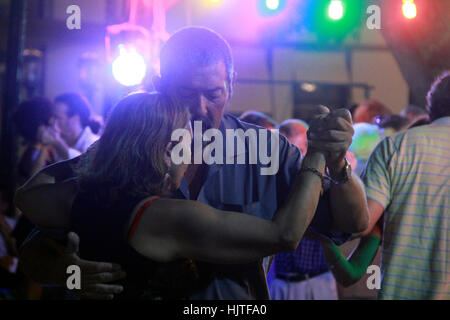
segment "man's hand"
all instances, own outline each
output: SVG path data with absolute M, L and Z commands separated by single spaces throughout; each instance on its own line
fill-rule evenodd
M 81 271 L 81 289 L 72 291 L 82 298 L 93 299 L 112 299 L 115 295 L 123 291 L 123 286 L 110 284 L 108 283 L 124 278 L 126 275 L 119 265 L 113 263 L 88 261 L 82 259 L 77 255 L 79 244 L 79 236 L 72 232 L 68 234 L 68 245 L 64 247 L 49 239 L 45 239 L 43 243 L 36 244 L 32 242 L 24 246 L 20 259 L 21 267 L 25 274 L 29 275 L 31 279 L 39 283 L 46 284 L 58 284 L 65 287 L 68 276 L 66 270 L 69 265 L 76 265 L 80 267 Z
M 308 132 L 308 149 L 313 149 L 324 153 L 329 171 L 330 176 L 337 181 L 341 175 L 345 164 L 344 158 L 351 144 L 354 131 L 350 112 L 344 108 L 327 113 L 324 109 L 321 115 L 317 116 L 313 121 Z M 363 187 L 352 175 L 347 182 L 339 185 L 331 185 L 330 190 L 330 202 L 333 220 L 333 229 L 348 233 L 353 233 L 360 232 L 366 229 L 368 224 L 368 213 L 367 204 Z
M 113 299 L 114 295 L 123 292 L 123 286 L 117 285 L 107 284 L 126 277 L 125 273 L 118 264 L 103 262 L 96 262 L 80 259 L 78 255 L 79 239 L 78 235 L 71 231 L 68 235 L 68 243 L 64 253 L 61 258 L 69 265 L 78 265 L 81 270 L 81 290 L 73 291 L 83 298 L 92 299 Z M 64 274 L 64 287 L 66 284 L 67 274 Z
M 57 161 L 65 160 L 68 159 L 69 155 L 68 151 L 69 147 L 62 137 L 58 128 L 54 127 L 46 126 L 41 125 L 38 129 L 37 137 L 39 142 L 46 146 L 51 146 L 56 152 Z
M 354 133 L 350 111 L 344 109 L 340 109 L 329 113 L 324 112 L 313 120 L 308 131 L 308 148 L 312 148 L 325 153 L 327 161 L 327 165 L 332 176 L 334 172 L 340 172 L 345 163 L 344 160 L 346 153 L 352 142 L 352 138 Z

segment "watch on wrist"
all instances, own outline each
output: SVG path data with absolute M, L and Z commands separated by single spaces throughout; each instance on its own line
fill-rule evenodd
M 338 180 L 333 179 L 329 174 L 329 172 L 327 176 L 326 175 L 326 179 L 330 181 L 332 184 L 337 185 L 343 184 L 347 182 L 350 178 L 352 174 L 352 169 L 350 164 L 346 158 L 344 158 L 345 164 L 341 172 L 340 176 Z

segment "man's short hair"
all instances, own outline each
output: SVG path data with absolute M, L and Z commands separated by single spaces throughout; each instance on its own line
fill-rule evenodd
M 353 112 L 353 119 L 354 123 L 372 123 L 377 116 L 385 116 L 391 114 L 391 112 L 385 105 L 378 101 L 373 99 L 371 100 L 367 100 L 358 105 L 358 106 Z
M 294 136 L 305 133 L 308 131 L 309 127 L 307 123 L 301 120 L 297 119 L 289 119 L 284 121 L 280 124 L 279 129 L 280 133 L 284 135 L 288 138 L 294 137 Z
M 80 121 L 83 128 L 87 126 L 91 128 L 94 133 L 98 133 L 100 129 L 101 124 L 91 118 L 91 107 L 89 102 L 86 97 L 74 92 L 70 92 L 59 95 L 55 98 L 54 103 L 64 103 L 67 107 L 67 116 L 70 117 L 77 115 L 80 117 Z
M 229 83 L 231 84 L 234 72 L 234 65 L 230 46 L 224 38 L 213 30 L 203 27 L 187 27 L 179 30 L 172 35 L 162 48 L 160 55 L 161 77 L 164 79 L 174 78 L 180 70 L 201 66 L 206 66 L 223 61 L 226 67 Z
M 447 70 L 436 79 L 427 95 L 427 108 L 433 121 L 439 118 L 450 116 L 450 70 Z
M 272 128 L 276 128 L 278 127 L 278 123 L 270 117 L 267 115 L 261 112 L 255 111 L 251 110 L 253 111 L 248 111 L 243 113 L 239 118 L 241 121 L 257 125 L 268 129 Z
M 404 117 L 400 115 L 387 115 L 389 116 L 382 117 L 379 122 L 378 125 L 381 129 L 391 128 L 398 132 L 404 129 L 408 126 L 409 122 L 408 118 Z
M 423 116 L 428 116 L 428 112 L 423 108 L 415 105 L 409 105 L 403 109 L 400 114 L 402 116 L 410 118 L 418 117 Z

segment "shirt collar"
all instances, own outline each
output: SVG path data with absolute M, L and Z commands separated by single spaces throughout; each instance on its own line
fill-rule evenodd
M 88 137 L 93 134 L 89 126 L 86 126 L 83 130 L 82 134 L 79 137 L 76 142 L 74 146 L 74 149 L 81 150 L 83 147 L 84 142 L 87 138 Z
M 234 122 L 233 118 L 226 115 L 224 115 L 221 121 L 218 129 L 221 133 L 224 138 L 223 141 L 223 153 L 224 157 L 222 161 L 224 164 L 219 164 L 215 163 L 210 165 L 207 165 L 204 178 L 204 182 L 205 182 L 218 171 L 223 167 L 223 165 L 227 163 L 226 146 L 226 130 L 231 129 L 236 130 L 238 128 Z M 184 197 L 188 199 L 190 198 L 189 193 L 189 189 L 186 181 L 183 176 L 180 186 L 179 190 Z M 235 147 L 235 153 L 233 157 L 234 159 L 239 155 L 248 152 L 246 145 L 243 152 L 237 153 Z M 242 140 L 242 137 L 236 138 Z M 199 195 L 201 195 L 202 191 L 201 189 Z M 243 142 L 245 143 L 245 137 Z M 236 148 L 237 143 L 235 143 Z
M 436 120 L 431 123 L 433 124 L 446 124 L 450 125 L 450 116 L 446 117 L 443 117 Z

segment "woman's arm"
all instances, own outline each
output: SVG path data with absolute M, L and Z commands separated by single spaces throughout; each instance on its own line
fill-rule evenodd
M 321 239 L 320 241 L 328 264 L 338 282 L 346 287 L 355 283 L 362 278 L 375 256 L 381 241 L 381 232 L 378 226 L 376 224 L 372 231 L 366 236 L 361 238 L 360 242 L 354 251 L 353 251 L 348 260 L 344 257 L 339 248 L 339 247 L 327 239 Z
M 220 211 L 199 202 L 182 200 L 168 200 L 162 199 L 155 202 L 145 211 L 137 227 L 130 240 L 130 244 L 141 254 L 158 261 L 169 261 L 184 257 L 199 260 L 220 263 L 240 263 L 254 261 L 259 258 L 283 251 L 295 250 L 309 224 L 314 216 L 322 187 L 320 178 L 310 171 L 300 171 L 295 178 L 293 185 L 285 203 L 276 213 L 272 221 L 241 213 Z M 320 153 L 313 153 L 307 155 L 303 161 L 303 167 L 315 168 L 323 174 L 325 165 L 325 157 Z M 136 207 L 131 221 L 140 207 L 142 203 Z

